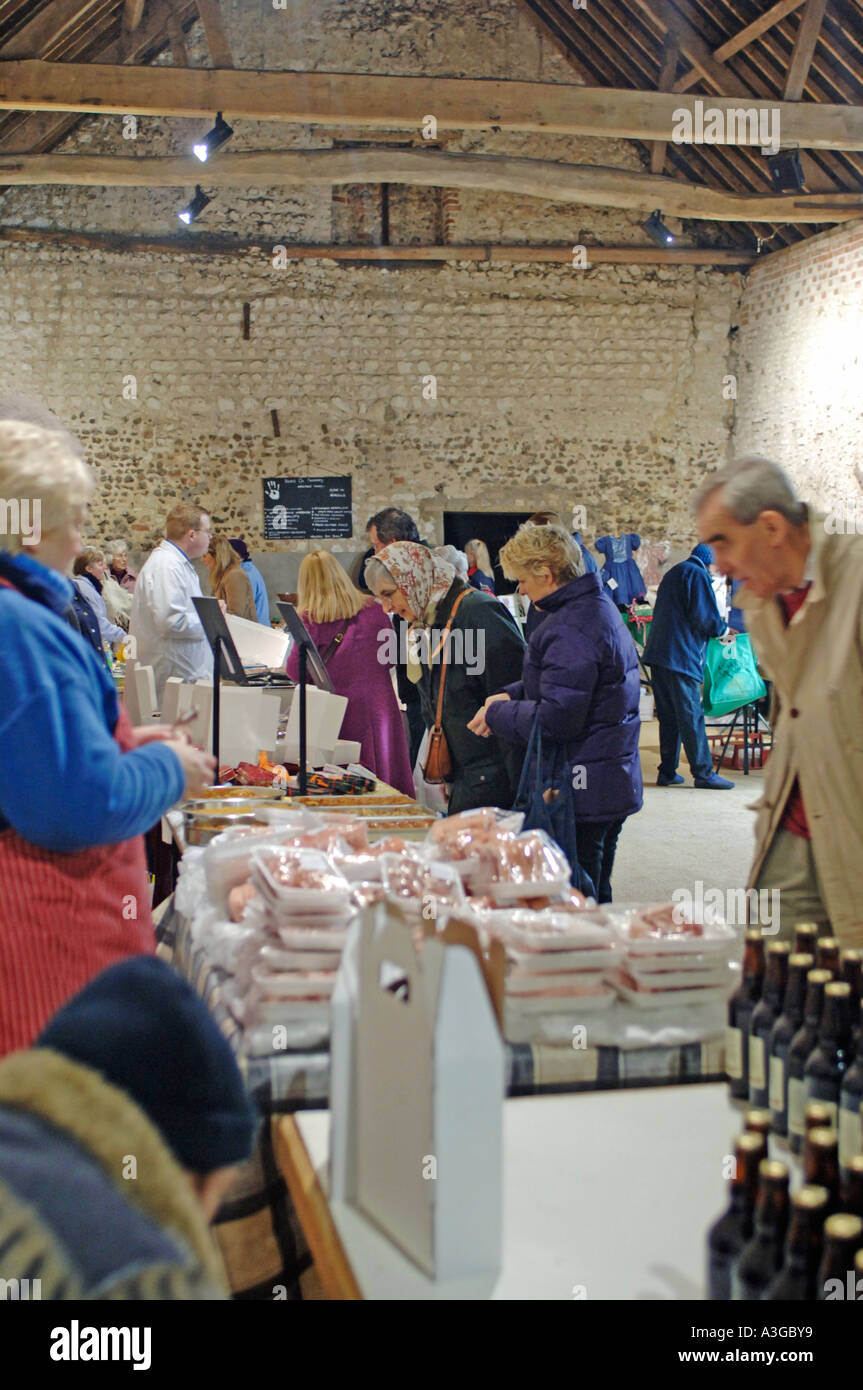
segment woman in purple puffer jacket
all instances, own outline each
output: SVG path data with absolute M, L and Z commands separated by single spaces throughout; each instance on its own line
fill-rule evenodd
M 564 747 L 574 792 L 577 849 L 581 866 L 593 881 L 599 902 L 611 902 L 611 875 L 618 838 L 625 818 L 642 808 L 642 778 L 639 754 L 639 675 L 635 643 L 596 574 L 585 574 L 582 552 L 560 525 L 526 525 L 500 550 L 500 562 L 507 577 L 518 581 L 518 589 L 545 615 L 532 634 L 525 657 L 522 680 L 489 697 L 469 727 L 478 734 L 490 734 L 526 745 L 535 720 L 539 715 L 544 760 Z

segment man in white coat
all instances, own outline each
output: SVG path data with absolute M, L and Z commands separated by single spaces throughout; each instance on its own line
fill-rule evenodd
M 192 562 L 207 553 L 211 535 L 209 515 L 198 505 L 178 503 L 166 519 L 166 537 L 147 559 L 139 574 L 133 597 L 130 619 L 130 635 L 134 640 L 133 651 L 137 665 L 149 665 L 153 667 L 157 698 L 160 703 L 166 680 L 172 676 L 191 682 L 212 677 L 212 653 L 191 598 L 202 594 L 199 578 Z

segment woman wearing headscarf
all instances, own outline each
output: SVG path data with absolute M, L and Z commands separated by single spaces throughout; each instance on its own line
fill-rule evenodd
M 211 781 L 214 762 L 169 729 L 134 729 L 120 704 L 109 672 L 69 619 L 74 588 L 67 575 L 79 550 L 93 478 L 69 435 L 5 420 L 0 423 L 0 494 L 23 515 L 38 504 L 38 523 L 3 536 L 0 551 L 0 849 L 0 1055 L 30 1045 L 50 1016 L 94 975 L 124 957 L 155 952 L 143 835 L 182 797 L 195 794 Z
M 455 568 L 420 544 L 398 541 L 385 546 L 366 564 L 365 579 L 387 613 L 394 613 L 408 624 L 408 677 L 419 688 L 426 727 L 434 725 L 443 664 L 446 660 L 442 724 L 453 764 L 448 787 L 449 814 L 478 806 L 511 806 L 517 788 L 523 752 L 514 745 L 479 737 L 466 726 L 489 695 L 520 677 L 525 645 L 507 610 L 495 598 L 472 588 L 456 575 Z M 448 640 L 443 634 L 449 619 L 453 620 Z

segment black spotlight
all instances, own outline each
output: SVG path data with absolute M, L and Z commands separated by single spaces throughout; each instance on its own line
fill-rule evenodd
M 767 156 L 767 165 L 772 186 L 777 191 L 803 191 L 805 181 L 800 159 L 799 149 L 781 150 Z
M 200 186 L 196 185 L 194 198 L 177 214 L 179 219 L 187 225 L 192 223 L 212 200 L 203 193 Z
M 656 210 L 646 221 L 641 224 L 642 228 L 655 245 L 665 248 L 674 244 L 675 239 L 674 235 L 662 221 L 660 211 Z
M 216 117 L 216 123 L 203 140 L 193 145 L 193 151 L 196 157 L 202 162 L 206 162 L 211 155 L 229 140 L 233 133 L 233 129 L 224 120 L 220 111 Z

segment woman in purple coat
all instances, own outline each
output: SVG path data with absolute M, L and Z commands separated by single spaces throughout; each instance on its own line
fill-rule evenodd
M 639 676 L 635 644 L 597 574 L 585 574 L 583 555 L 567 531 L 556 525 L 526 525 L 501 549 L 500 560 L 504 572 L 545 616 L 532 633 L 525 657 L 522 680 L 489 697 L 469 727 L 479 734 L 488 733 L 526 745 L 537 715 L 542 733 L 544 760 L 564 748 L 574 794 L 577 848 L 580 864 L 593 881 L 598 902 L 611 902 L 611 875 L 618 838 L 625 818 L 642 808 L 642 778 L 639 754 Z
M 329 551 L 317 550 L 305 556 L 299 569 L 297 609 L 326 664 L 335 692 L 349 699 L 339 737 L 361 743 L 361 763 L 382 780 L 413 798 L 415 794 L 403 716 L 397 701 L 392 678 L 394 635 L 392 625 L 377 603 L 354 588 L 342 567 Z M 299 660 L 297 650 L 293 647 L 287 659 L 287 675 L 298 680 Z

